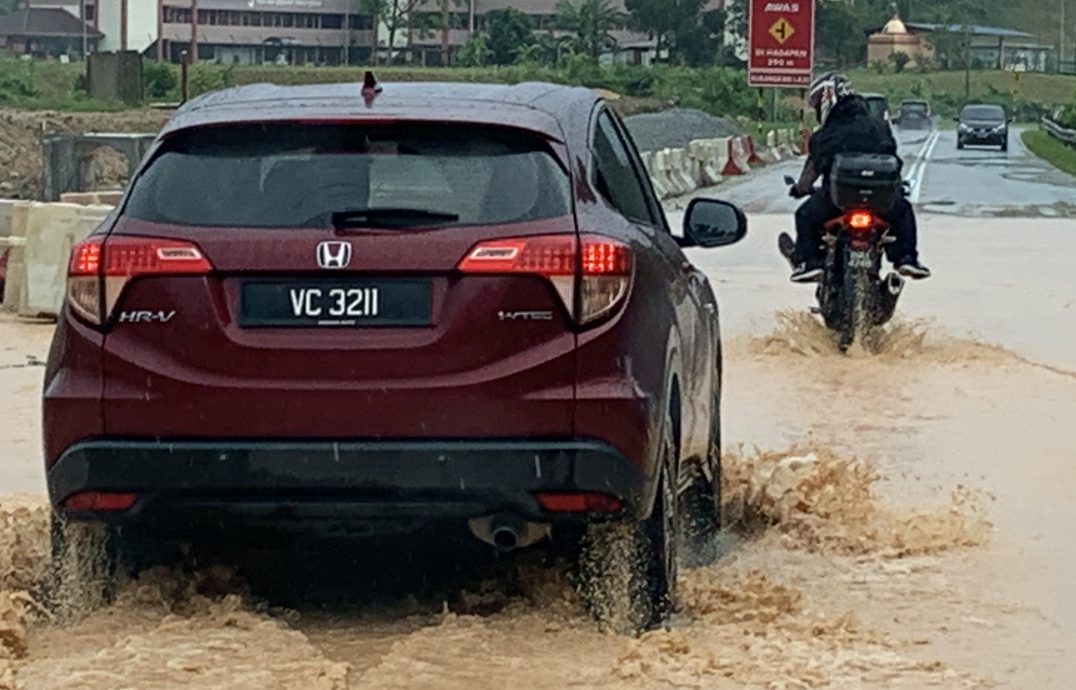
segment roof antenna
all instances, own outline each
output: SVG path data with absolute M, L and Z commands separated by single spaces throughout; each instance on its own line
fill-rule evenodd
M 382 88 L 378 83 L 372 71 L 365 71 L 364 80 L 361 92 L 362 96 L 367 107 L 371 107 L 376 96 L 382 92 Z

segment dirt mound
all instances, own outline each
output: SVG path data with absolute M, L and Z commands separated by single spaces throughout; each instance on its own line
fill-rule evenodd
M 694 109 L 673 109 L 665 111 L 635 115 L 625 119 L 625 123 L 640 151 L 654 151 L 666 148 L 685 148 L 691 140 L 737 136 L 742 135 L 743 131 L 735 122 Z
M 115 132 L 157 133 L 171 114 L 167 111 L 143 110 L 108 113 L 63 113 L 48 111 L 28 111 L 0 109 L 0 198 L 37 199 L 41 196 L 43 172 L 42 142 L 48 135 L 58 133 Z M 121 186 L 127 180 L 125 167 L 117 176 L 116 165 L 104 165 L 100 179 L 105 187 Z

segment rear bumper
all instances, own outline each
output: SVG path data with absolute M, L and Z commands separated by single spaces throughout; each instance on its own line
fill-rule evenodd
M 959 136 L 960 141 L 965 144 L 980 145 L 1001 145 L 1007 140 L 1007 133 L 990 133 L 986 134 L 966 133 Z
M 62 513 L 65 498 L 86 491 L 135 493 L 138 499 L 130 509 L 120 512 L 68 514 L 72 518 L 155 524 L 192 529 L 241 522 L 265 522 L 277 527 L 308 527 L 386 522 L 418 526 L 447 518 L 468 518 L 504 511 L 532 521 L 587 520 L 587 514 L 547 514 L 534 497 L 537 492 L 599 492 L 622 500 L 624 513 L 643 514 L 649 479 L 612 446 L 594 440 L 533 441 L 275 441 L 145 441 L 104 439 L 81 442 L 67 450 L 48 471 L 49 496 Z

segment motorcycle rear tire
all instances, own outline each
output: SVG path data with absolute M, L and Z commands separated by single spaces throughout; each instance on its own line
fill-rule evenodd
M 849 268 L 846 254 L 844 275 L 839 293 L 840 321 L 838 332 L 838 346 L 842 352 L 846 352 L 855 342 L 862 333 L 865 327 L 866 311 L 864 301 L 866 297 L 866 285 L 862 285 L 862 274 Z

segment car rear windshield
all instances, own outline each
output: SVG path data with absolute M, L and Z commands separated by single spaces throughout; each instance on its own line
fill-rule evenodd
M 885 99 L 877 97 L 870 97 L 866 99 L 870 110 L 873 115 L 880 117 L 884 115 L 888 108 L 888 105 Z
M 962 118 L 970 120 L 978 120 L 1002 122 L 1005 118 L 1004 111 L 1000 106 L 969 106 L 964 109 L 962 113 Z
M 515 129 L 439 124 L 380 125 L 332 124 L 288 124 L 219 126 L 182 132 L 169 139 L 134 185 L 124 214 L 148 222 L 199 226 L 281 228 L 328 227 L 336 214 L 373 210 L 396 210 L 416 217 L 415 225 L 466 225 L 510 223 L 559 217 L 571 213 L 569 178 L 539 137 Z
M 926 114 L 928 111 L 927 105 L 922 103 L 905 103 L 900 107 L 904 111 L 910 113 Z

